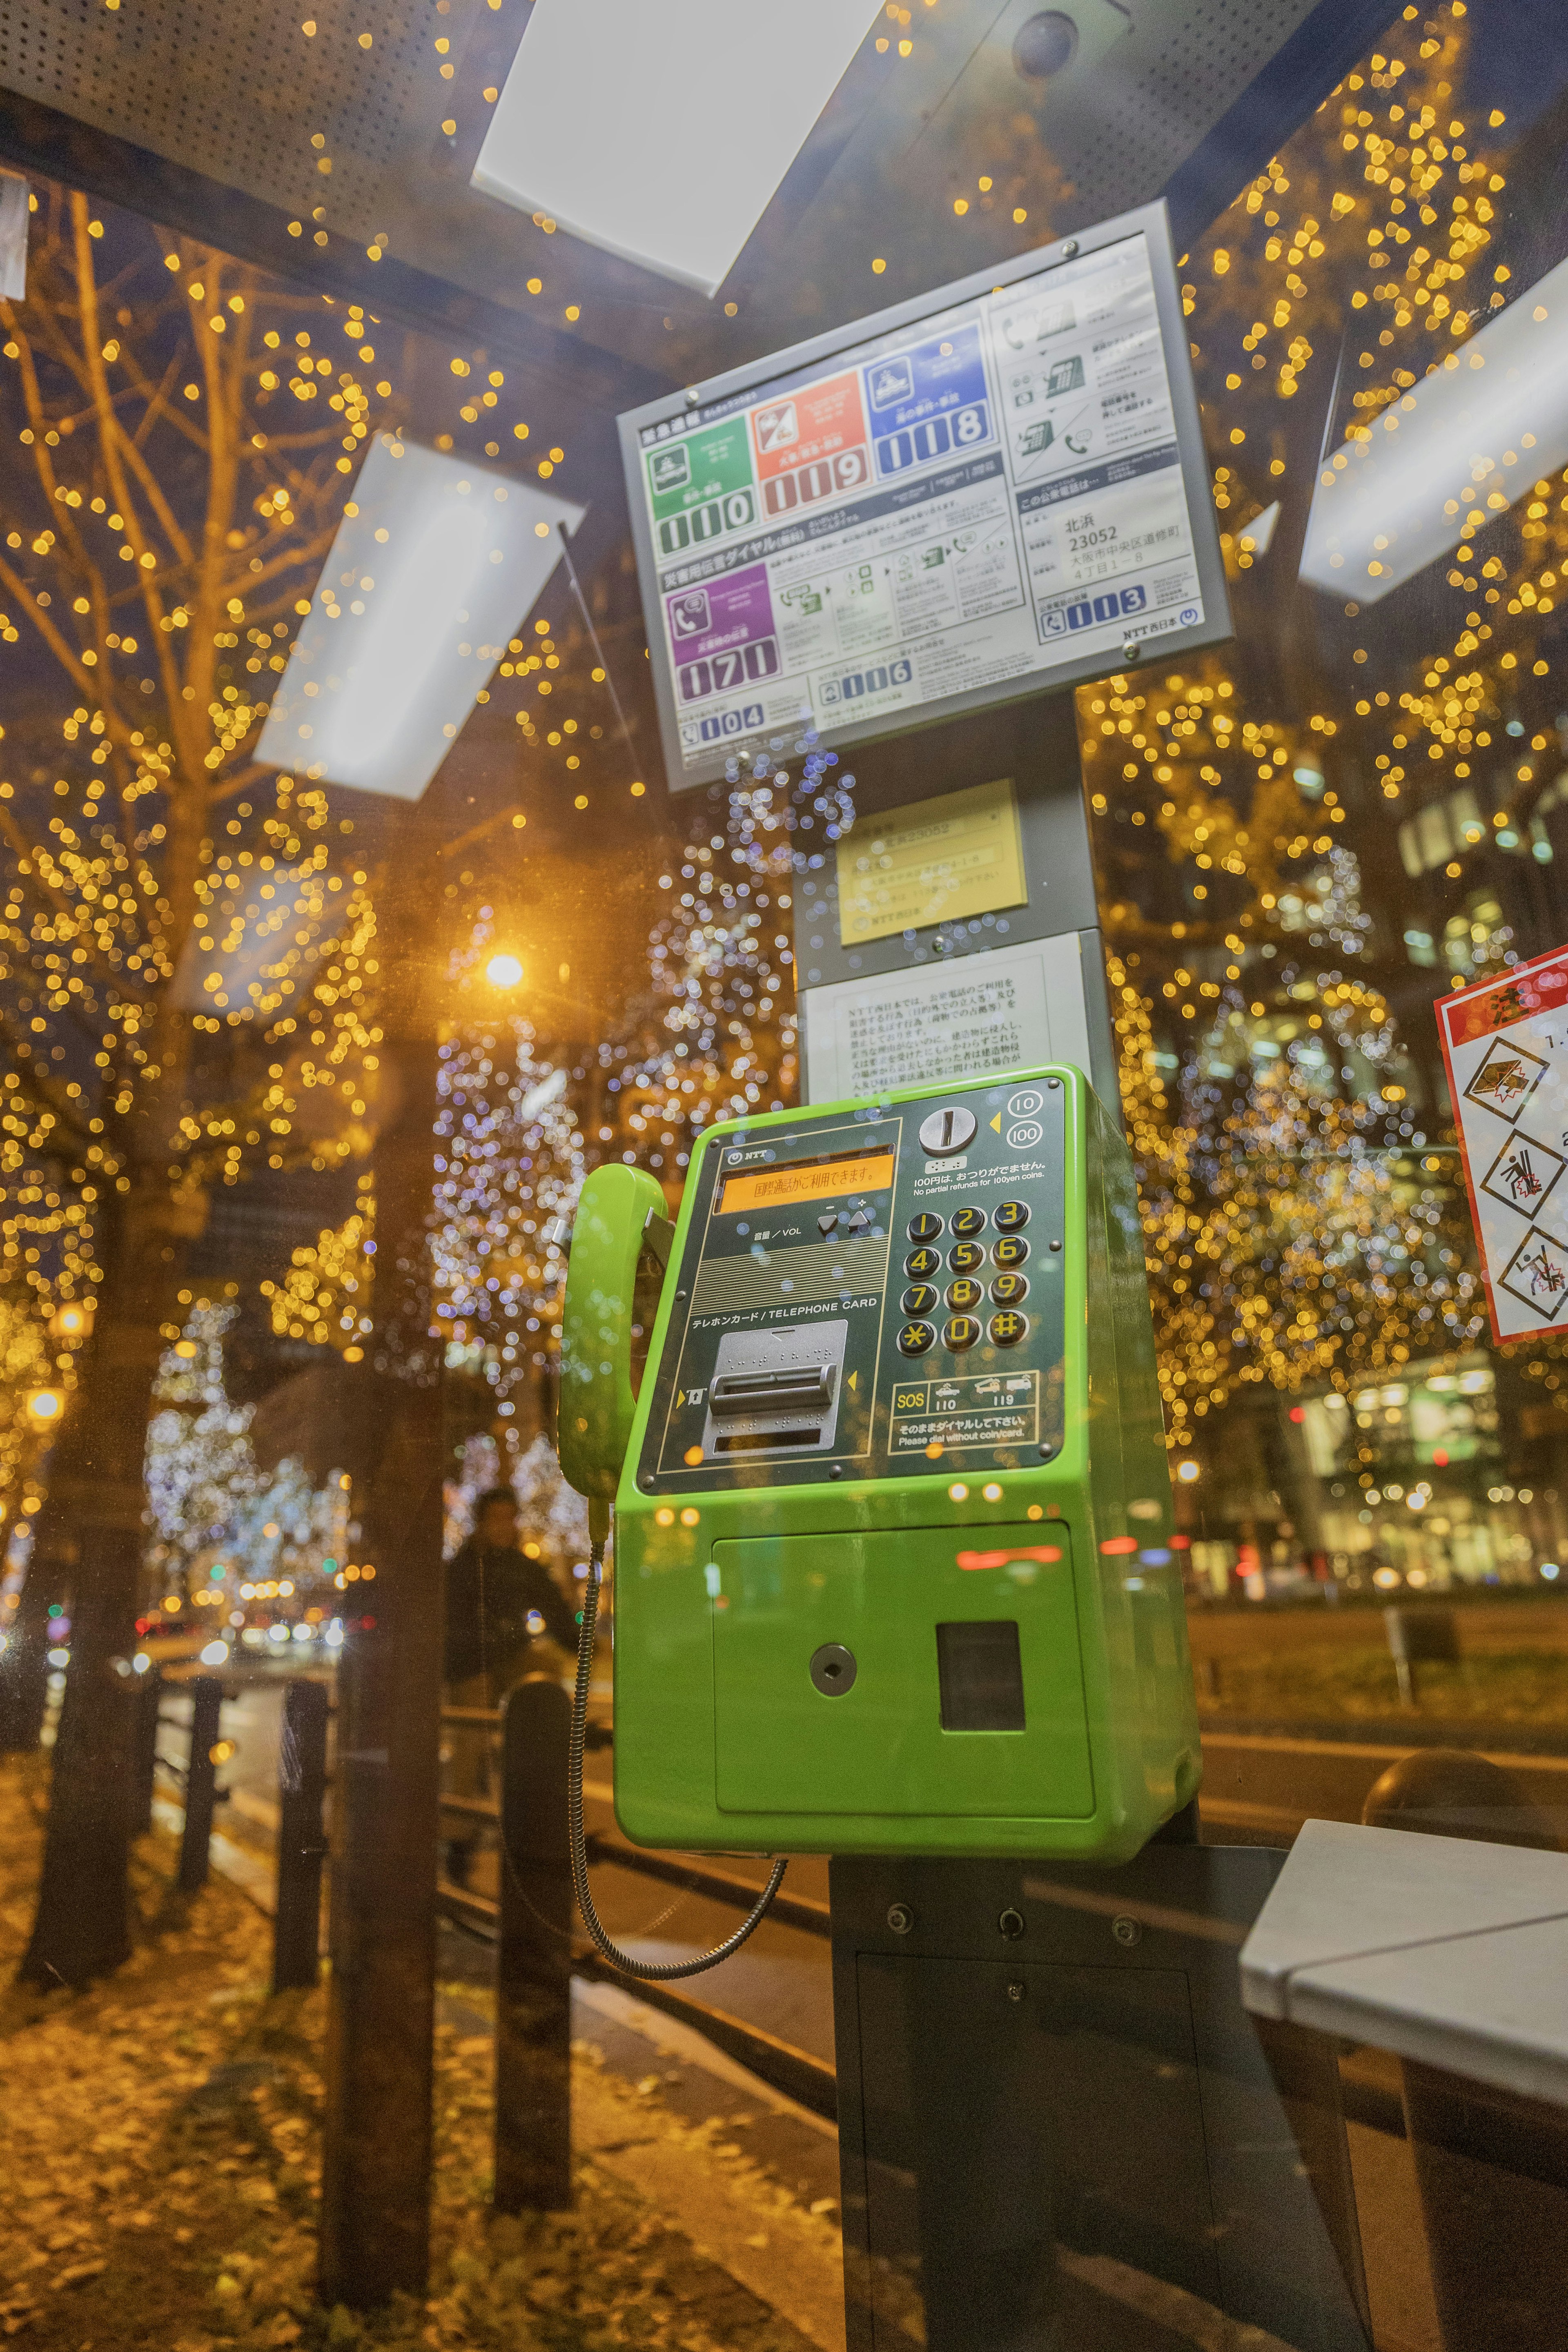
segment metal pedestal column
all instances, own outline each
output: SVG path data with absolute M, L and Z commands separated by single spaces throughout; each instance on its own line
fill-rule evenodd
M 1368 2352 L 1370 2331 L 1333 2047 L 1294 2028 L 1258 2028 L 1241 2007 L 1236 1953 L 1286 1857 L 1270 1850 L 1154 1844 L 1123 1866 L 836 1858 L 831 1880 L 848 2352 L 1158 2352 L 1230 2340 L 1226 2320 L 1261 2328 L 1300 2352 Z

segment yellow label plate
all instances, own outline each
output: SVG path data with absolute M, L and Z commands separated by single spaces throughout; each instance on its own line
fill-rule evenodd
M 847 947 L 950 920 L 959 920 L 1028 903 L 1016 804 L 1012 780 L 1001 780 L 862 819 L 837 849 L 840 945 Z

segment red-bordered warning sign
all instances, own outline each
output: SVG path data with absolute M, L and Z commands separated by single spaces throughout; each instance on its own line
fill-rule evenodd
M 1494 1336 L 1500 1342 L 1568 1329 L 1568 949 L 1561 950 L 1440 1000 L 1436 1009 Z

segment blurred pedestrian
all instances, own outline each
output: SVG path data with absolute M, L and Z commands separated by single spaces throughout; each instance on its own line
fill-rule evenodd
M 524 1553 L 518 1542 L 516 1498 L 510 1487 L 500 1486 L 481 1494 L 476 1507 L 474 1530 L 448 1563 L 446 1571 L 445 1649 L 446 1705 L 453 1708 L 498 1710 L 507 1691 L 528 1671 L 559 1671 L 576 1650 L 575 1611 L 555 1584 L 543 1562 Z M 447 1793 L 469 1800 L 490 1794 L 490 1726 L 476 1722 L 448 1725 L 445 1746 L 448 1765 Z M 480 1827 L 469 1819 L 447 1842 L 446 1874 L 452 1882 L 466 1886 Z

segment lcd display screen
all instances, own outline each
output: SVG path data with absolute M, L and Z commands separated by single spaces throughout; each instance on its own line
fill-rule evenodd
M 870 1192 L 889 1188 L 894 1181 L 895 1156 L 890 1150 L 850 1159 L 798 1162 L 782 1166 L 760 1167 L 725 1181 L 719 1213 L 728 1214 L 814 1202 L 850 1192 Z

